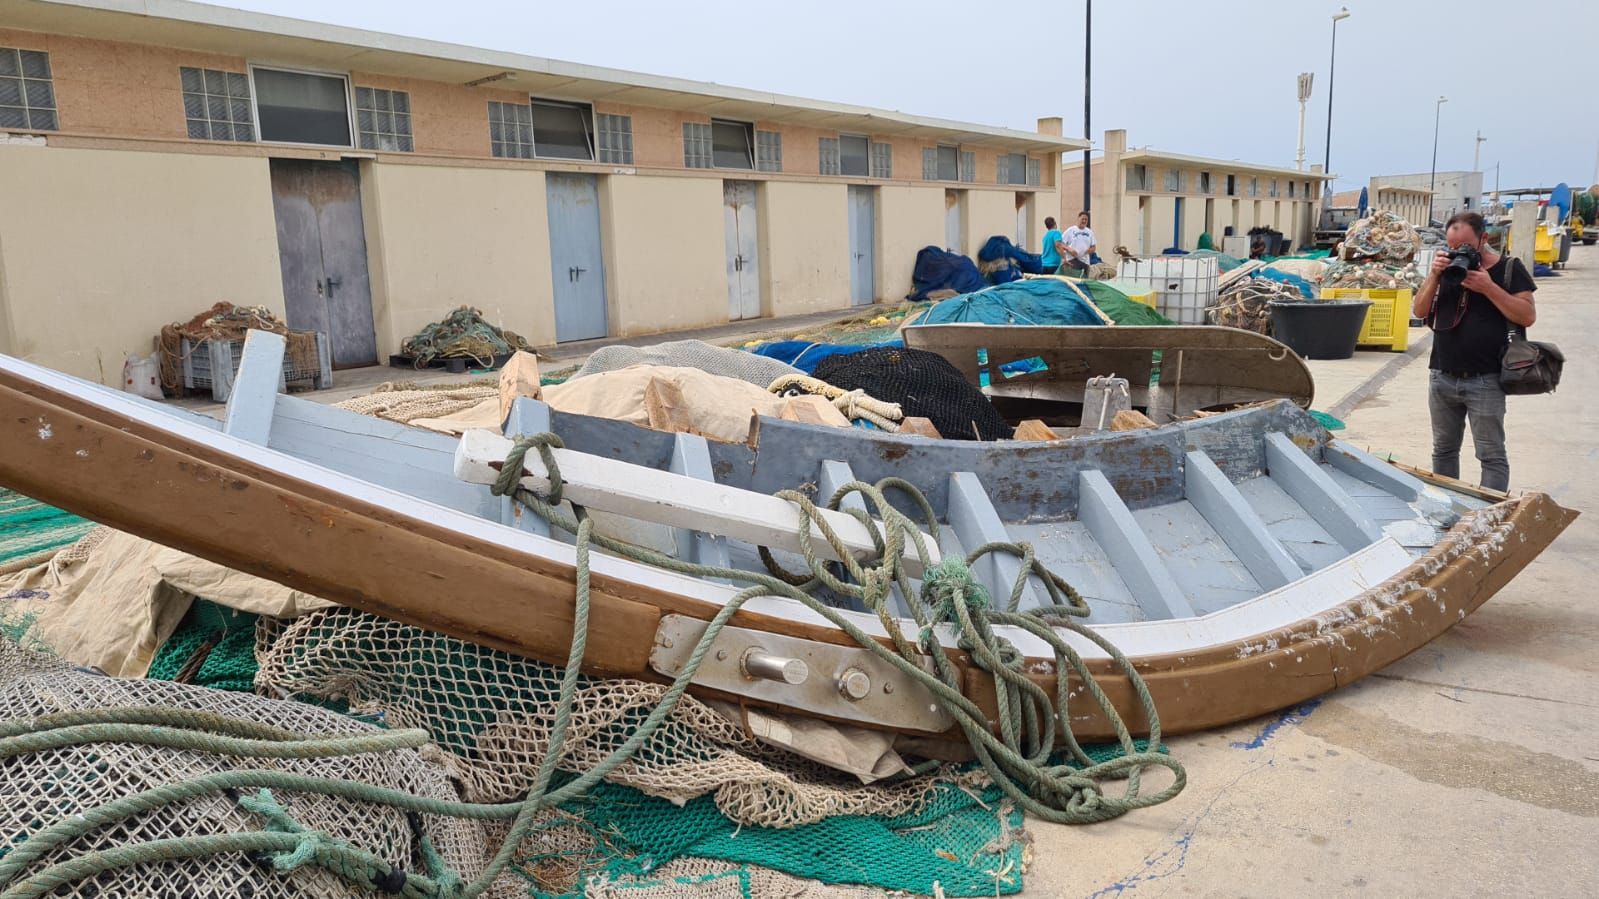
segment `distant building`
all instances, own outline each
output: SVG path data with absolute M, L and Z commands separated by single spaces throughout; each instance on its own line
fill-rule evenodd
M 1155 255 L 1170 247 L 1193 251 L 1201 234 L 1209 232 L 1219 249 L 1225 235 L 1243 236 L 1256 226 L 1267 226 L 1284 234 L 1296 247 L 1309 243 L 1324 183 L 1331 178 L 1316 167 L 1307 172 L 1292 168 L 1179 154 L 1150 149 L 1128 148 L 1126 130 L 1109 130 L 1103 137 L 1104 156 L 1091 162 L 1092 217 L 1101 256 L 1107 258 L 1118 244 L 1139 255 Z M 1073 222 L 1082 205 L 1082 163 L 1080 159 L 1065 164 L 1059 181 L 1061 222 Z
M 1479 211 L 1483 196 L 1481 172 L 1454 171 L 1446 172 L 1439 171 L 1435 175 L 1428 173 L 1382 176 L 1373 177 L 1371 181 L 1374 189 L 1378 186 L 1386 186 L 1426 190 L 1435 183 L 1431 206 L 1431 219 L 1442 223 L 1455 213 L 1463 211 Z
M 1373 211 L 1386 211 L 1397 215 L 1416 226 L 1425 226 L 1427 222 L 1430 192 L 1424 188 L 1415 188 L 1381 184 L 1374 177 L 1368 191 L 1368 208 Z
M 1088 145 L 1063 135 L 1058 117 L 1023 131 L 447 44 L 173 0 L 0 0 L 0 209 L 0 349 L 79 376 L 116 382 L 127 352 L 149 352 L 158 329 L 223 301 L 266 306 L 293 327 L 327 332 L 336 367 L 376 364 L 422 326 L 468 304 L 537 345 L 692 328 L 746 318 L 838 309 L 906 295 L 917 250 L 935 244 L 972 254 L 995 233 L 1033 244 L 1056 209 L 1060 153 Z

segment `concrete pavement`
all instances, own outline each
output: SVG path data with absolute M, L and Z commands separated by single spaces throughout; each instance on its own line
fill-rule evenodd
M 1538 489 L 1585 513 L 1551 548 L 1478 612 L 1405 660 L 1305 707 L 1210 733 L 1173 738 L 1170 751 L 1188 767 L 1189 787 L 1171 803 L 1082 829 L 1032 824 L 1036 843 L 1025 896 L 1063 896 L 1488 895 L 1591 896 L 1599 892 L 1599 597 L 1588 570 L 1599 552 L 1599 371 L 1588 361 L 1599 356 L 1599 248 L 1575 247 L 1567 271 L 1539 282 L 1537 338 L 1556 341 L 1571 359 L 1556 395 L 1511 398 L 1507 422 L 1513 489 Z M 1418 353 L 1345 414 L 1345 439 L 1423 467 L 1430 466 L 1426 353 Z M 1362 354 L 1347 364 L 1312 363 L 1318 382 L 1317 408 L 1331 409 L 1387 364 L 1380 354 Z M 1479 474 L 1468 436 L 1461 474 L 1473 482 Z

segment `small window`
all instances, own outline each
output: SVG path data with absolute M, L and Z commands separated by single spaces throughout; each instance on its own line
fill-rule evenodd
M 998 183 L 1020 185 L 1027 183 L 1027 158 L 1025 154 L 1004 154 L 999 157 L 999 163 L 997 167 Z
M 712 157 L 714 166 L 718 168 L 741 169 L 750 170 L 754 169 L 754 126 L 749 123 L 713 119 L 711 124 L 712 134 Z
M 1147 168 L 1144 164 L 1134 164 L 1127 167 L 1127 189 L 1141 191 L 1150 189 Z
M 1231 196 L 1237 196 L 1236 176 L 1232 175 L 1226 175 L 1226 195 Z
M 874 142 L 870 144 L 870 177 L 885 179 L 892 178 L 892 147 L 890 143 Z
M 598 156 L 599 162 L 627 165 L 631 165 L 634 161 L 631 115 L 599 114 L 596 118 L 596 127 Z
M 1164 180 L 1164 190 L 1171 192 L 1177 192 L 1183 190 L 1183 177 L 1180 171 L 1173 169 L 1169 169 L 1165 171 Z
M 1198 188 L 1200 193 L 1204 194 L 1208 194 L 1212 192 L 1211 172 L 1200 172 L 1198 176 Z
M 959 180 L 965 182 L 976 182 L 976 176 L 975 151 L 961 151 L 959 157 Z
M 409 96 L 408 92 L 361 87 L 357 87 L 356 92 L 357 127 L 360 147 L 373 150 L 409 152 L 414 151 Z
M 591 107 L 587 104 L 535 99 L 530 101 L 535 157 L 587 161 L 594 160 Z
M 531 109 L 529 105 L 489 101 L 488 106 L 492 156 L 496 157 L 528 159 L 533 158 L 533 137 Z
M 35 130 L 58 130 L 58 122 L 51 67 L 48 52 L 0 48 L 0 128 L 11 128 Z
M 782 157 L 782 133 L 777 131 L 756 131 L 756 161 L 758 170 L 769 172 L 783 172 Z
M 1249 184 L 1249 196 L 1254 197 L 1259 195 L 1259 177 L 1251 177 Z
M 869 140 L 866 136 L 850 135 L 841 135 L 839 139 L 840 155 L 840 174 L 853 177 L 867 177 L 869 172 Z
M 1288 195 L 1291 199 L 1296 196 L 1296 188 L 1297 186 L 1295 182 L 1289 181 L 1288 184 Z
M 350 127 L 348 80 L 342 75 L 324 75 L 253 67 L 252 73 L 261 141 L 349 147 L 353 145 Z
M 937 180 L 950 181 L 959 180 L 959 164 L 960 154 L 957 147 L 950 146 L 940 146 L 936 149 L 937 157 L 936 176 Z
M 819 138 L 819 165 L 818 172 L 822 175 L 841 175 L 841 153 L 840 142 L 838 138 Z
M 1031 186 L 1041 186 L 1041 160 L 1032 158 L 1028 158 L 1027 163 L 1026 183 Z
M 684 154 L 684 165 L 688 168 L 711 168 L 713 159 L 712 148 L 712 126 L 707 123 L 686 122 L 683 126 Z
M 1277 197 L 1278 195 L 1279 186 L 1278 179 L 1272 178 L 1269 183 L 1269 196 L 1273 197 Z
M 188 134 L 191 139 L 248 142 L 256 140 L 251 109 L 249 83 L 245 74 L 180 66 L 180 80 Z

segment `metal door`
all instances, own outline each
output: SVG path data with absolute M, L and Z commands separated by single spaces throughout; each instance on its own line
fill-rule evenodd
M 594 175 L 550 173 L 546 175 L 547 211 L 550 236 L 550 253 L 554 294 L 556 340 L 560 342 L 606 337 L 608 331 L 597 179 Z
M 323 161 L 274 159 L 269 162 L 287 324 L 291 329 L 316 331 L 327 335 L 334 369 L 375 364 L 378 360 L 360 194 L 359 171 L 355 160 Z
M 965 254 L 964 237 L 962 223 L 964 208 L 964 191 L 946 190 L 946 206 L 945 235 L 946 249 L 958 254 Z
M 854 305 L 867 305 L 876 301 L 875 265 L 875 219 L 876 191 L 874 187 L 853 185 L 848 187 L 849 197 L 849 243 L 851 255 L 851 297 Z
M 761 313 L 760 279 L 758 265 L 758 231 L 756 201 L 756 186 L 754 182 L 726 181 L 724 185 L 724 207 L 729 309 L 730 320 L 760 317 Z

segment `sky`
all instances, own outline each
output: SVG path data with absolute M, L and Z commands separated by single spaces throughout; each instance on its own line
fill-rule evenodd
M 932 0 L 813 0 L 780 6 L 755 2 L 531 2 L 512 0 L 228 0 L 220 5 L 487 48 L 1031 131 L 1039 117 L 1062 115 L 1068 136 L 1082 136 L 1084 0 L 987 6 Z M 1484 188 L 1493 190 L 1496 165 L 1504 189 L 1599 181 L 1599 55 L 1591 50 L 1599 27 L 1599 1 L 1541 0 L 1527 6 L 1495 0 L 1346 0 L 1351 15 L 1337 24 L 1331 157 L 1337 190 L 1365 185 L 1371 176 L 1429 171 L 1438 110 L 1437 171 L 1470 170 L 1479 130 Z M 1315 74 L 1305 125 L 1307 165 L 1321 162 L 1326 149 L 1329 52 L 1337 3 L 1317 0 L 1211 0 L 1207 4 L 1102 0 L 1093 7 L 1092 133 L 1097 148 L 1106 129 L 1127 129 L 1129 145 L 1187 154 L 1291 166 L 1296 152 L 1298 73 Z M 1554 48 L 1575 37 L 1588 47 L 1580 60 Z M 1586 88 L 1569 83 L 1585 70 Z

